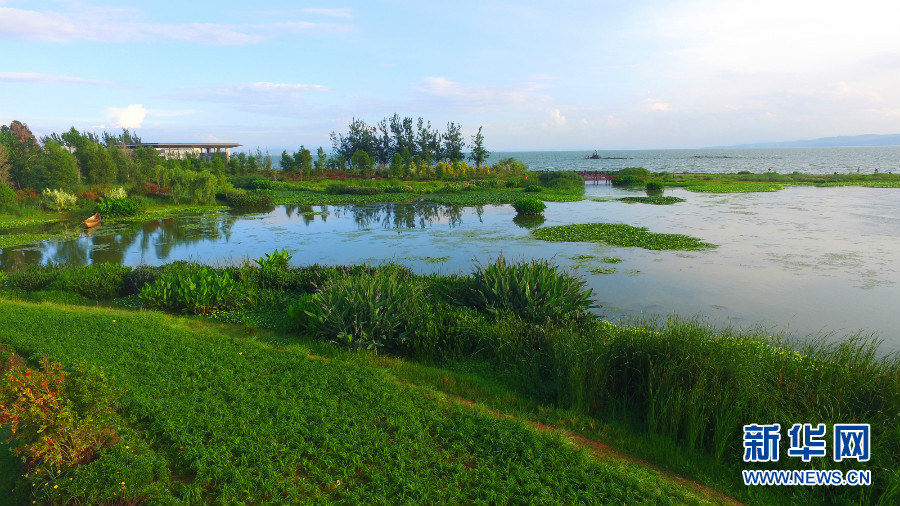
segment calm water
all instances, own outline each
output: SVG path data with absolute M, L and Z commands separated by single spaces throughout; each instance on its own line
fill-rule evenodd
M 517 152 L 493 153 L 489 161 L 493 163 L 503 158 L 512 157 L 524 162 L 533 170 L 596 169 L 618 169 L 626 167 L 643 167 L 651 171 L 719 173 L 736 172 L 745 170 L 757 173 L 772 171 L 782 173 L 798 171 L 804 173 L 825 174 L 857 172 L 871 174 L 876 168 L 881 172 L 900 173 L 900 146 L 888 147 L 801 148 L 757 149 L 730 149 L 598 151 L 602 159 L 596 160 L 584 159 L 593 151 Z
M 244 214 L 225 213 L 146 222 L 139 225 L 103 225 L 72 241 L 48 242 L 25 248 L 8 248 L 0 252 L 0 265 L 6 271 L 30 264 L 53 262 L 81 265 L 97 261 L 156 265 L 182 259 L 217 264 L 237 264 L 282 247 L 290 250 L 296 265 L 399 262 L 418 272 L 469 273 L 475 260 L 487 261 L 501 254 L 512 259 L 553 258 L 557 264 L 582 274 L 593 289 L 600 313 L 611 320 L 643 315 L 700 316 L 717 325 L 762 326 L 798 336 L 831 332 L 836 339 L 857 331 L 873 331 L 886 341 L 885 349 L 900 350 L 900 270 L 896 262 L 900 233 L 900 189 L 794 187 L 771 193 L 721 195 L 694 193 L 679 189 L 665 190 L 668 195 L 683 197 L 688 201 L 668 207 L 595 200 L 548 204 L 543 225 L 597 222 L 621 222 L 660 232 L 688 234 L 719 245 L 715 250 L 696 252 L 662 252 L 585 243 L 548 243 L 532 239 L 528 230 L 538 223 L 516 223 L 514 210 L 508 205 L 465 208 L 421 203 L 354 206 L 278 206 L 267 212 Z M 604 185 L 587 185 L 589 198 L 604 199 L 636 194 Z M 591 268 L 616 267 L 614 274 L 592 274 Z M 617 256 L 624 262 L 614 265 L 600 263 L 602 257 Z

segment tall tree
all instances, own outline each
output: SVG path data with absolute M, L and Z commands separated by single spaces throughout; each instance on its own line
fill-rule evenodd
M 480 169 L 482 164 L 486 161 L 490 154 L 491 153 L 484 148 L 484 138 L 482 134 L 482 126 L 480 126 L 476 134 L 472 138 L 472 151 L 469 158 L 475 163 L 476 167 Z
M 443 145 L 442 143 L 444 157 L 454 162 L 459 162 L 464 158 L 463 151 L 465 146 L 465 142 L 461 133 L 461 127 L 454 122 L 450 122 L 447 126 L 447 131 L 442 135 Z
M 66 148 L 59 144 L 51 141 L 46 143 L 40 153 L 37 165 L 38 169 L 35 180 L 29 182 L 29 186 L 36 188 L 64 189 L 69 191 L 78 181 L 78 172 L 76 159 Z
M 294 154 L 295 166 L 297 170 L 304 178 L 308 178 L 311 176 L 313 159 L 311 152 L 301 144 L 299 151 Z

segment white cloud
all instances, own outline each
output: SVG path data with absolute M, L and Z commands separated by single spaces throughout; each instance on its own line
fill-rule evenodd
M 566 117 L 561 113 L 560 109 L 555 109 L 549 112 L 552 119 L 557 126 L 564 126 L 567 121 Z
M 140 104 L 133 104 L 124 109 L 112 107 L 108 108 L 108 115 L 113 119 L 113 123 L 116 128 L 140 128 L 147 114 L 147 110 Z
M 652 111 L 663 112 L 671 112 L 672 109 L 669 103 L 658 99 L 652 98 L 644 99 L 645 107 Z
M 0 72 L 0 82 L 25 83 L 52 84 L 81 84 L 115 88 L 125 88 L 127 87 L 110 81 L 77 77 L 62 75 L 57 75 L 26 72 Z
M 0 37 L 19 40 L 46 42 L 69 42 L 79 40 L 113 43 L 162 40 L 174 40 L 209 45 L 241 45 L 258 43 L 284 34 L 303 32 L 342 32 L 350 29 L 347 25 L 328 23 L 280 21 L 275 23 L 234 25 L 210 23 L 155 23 L 142 20 L 140 12 L 132 9 L 83 8 L 70 12 L 39 11 L 0 7 Z

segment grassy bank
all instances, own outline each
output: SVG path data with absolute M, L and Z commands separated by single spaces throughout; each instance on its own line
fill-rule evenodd
M 0 310 L 16 317 L 0 320 L 0 343 L 33 360 L 43 354 L 72 368 L 82 361 L 104 369 L 123 388 L 119 442 L 95 461 L 66 471 L 63 477 L 118 494 L 123 490 L 90 481 L 113 478 L 100 470 L 128 468 L 129 497 L 160 497 L 170 501 L 528 502 L 555 503 L 623 502 L 682 503 L 701 500 L 694 494 L 632 466 L 588 459 L 556 435 L 546 435 L 514 418 L 551 424 L 612 446 L 756 504 L 891 504 L 900 489 L 900 429 L 900 359 L 877 354 L 877 341 L 856 337 L 836 345 L 821 341 L 793 344 L 762 334 L 718 330 L 678 320 L 616 326 L 586 314 L 591 298 L 582 283 L 542 261 L 512 264 L 499 259 L 464 276 L 416 276 L 399 267 L 286 267 L 290 256 L 278 251 L 251 265 L 220 270 L 180 263 L 160 269 L 93 266 L 77 269 L 33 268 L 7 277 Z M 782 423 L 782 442 L 791 423 L 854 423 L 872 424 L 871 462 L 783 459 L 750 467 L 770 469 L 870 469 L 874 478 L 872 487 L 743 487 L 742 425 L 753 423 Z M 479 402 L 515 417 L 502 417 L 453 402 L 437 390 Z M 136 308 L 158 307 L 204 315 L 201 319 L 169 316 Z M 79 498 L 77 487 L 50 482 L 40 493 L 58 490 Z M 133 464 L 121 461 L 134 452 L 123 452 L 121 445 L 142 449 Z M 97 300 L 133 311 L 96 307 Z
M 1 325 L 5 343 L 27 356 L 47 355 L 70 366 L 82 360 L 104 368 L 126 391 L 120 403 L 125 422 L 138 431 L 122 431 L 122 439 L 99 459 L 44 483 L 36 497 L 84 501 L 95 504 L 121 497 L 130 501 L 246 503 L 478 503 L 544 503 L 576 504 L 596 502 L 678 504 L 707 502 L 709 498 L 645 469 L 621 461 L 592 459 L 553 433 L 540 432 L 516 420 L 497 417 L 414 386 L 399 384 L 386 371 L 347 357 L 328 346 L 301 339 L 287 346 L 275 346 L 247 336 L 245 330 L 152 313 L 3 301 L 0 310 L 18 315 Z M 133 468 L 141 461 L 152 462 L 153 472 Z M 137 463 L 122 462 L 120 453 L 132 454 Z M 31 484 L 26 477 L 18 483 L 28 489 Z

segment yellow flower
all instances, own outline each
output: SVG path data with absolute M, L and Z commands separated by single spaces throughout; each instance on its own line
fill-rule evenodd
M 54 487 L 52 488 L 57 489 L 58 487 L 58 485 L 54 485 Z

